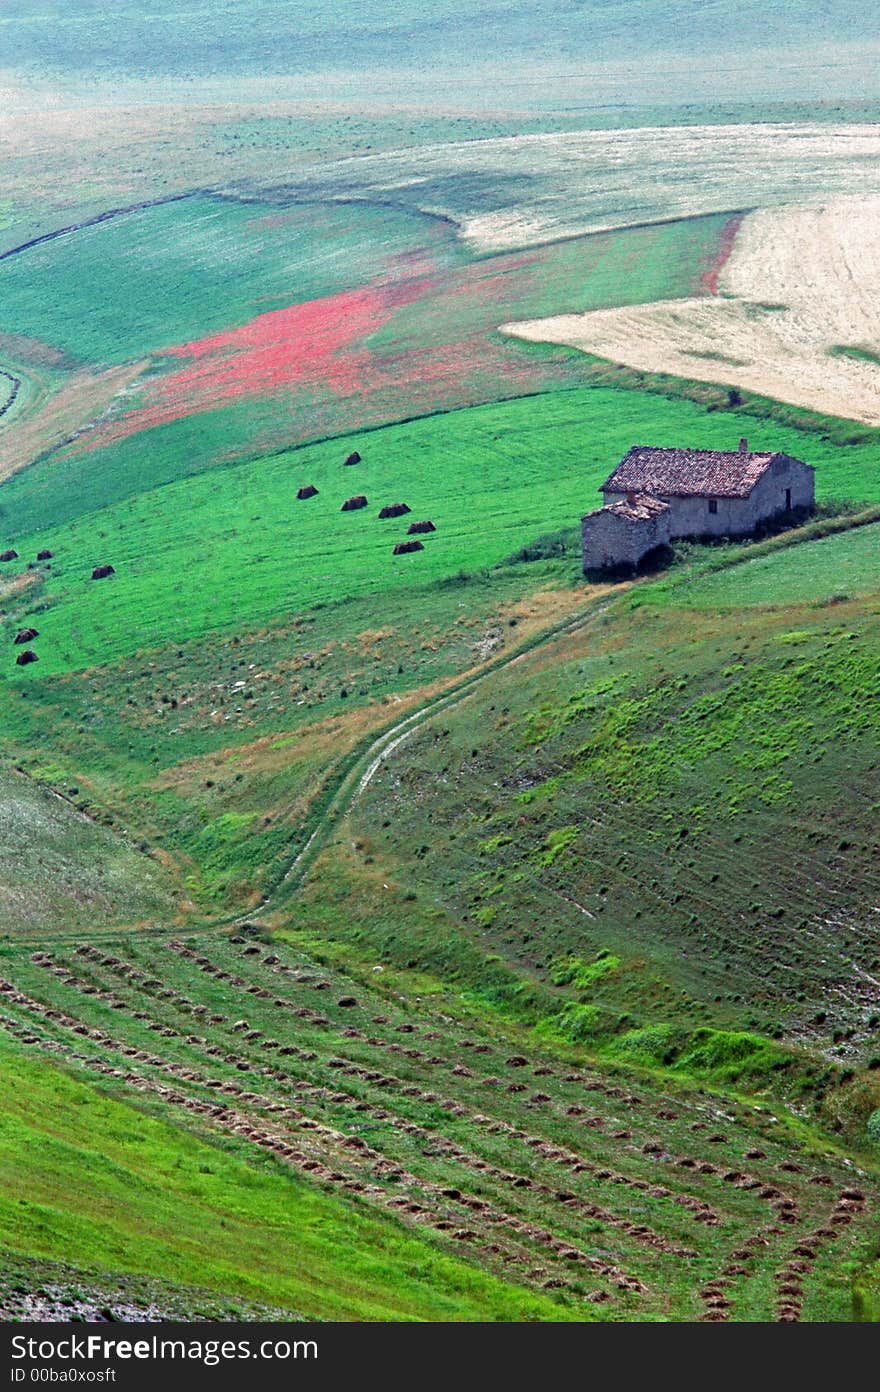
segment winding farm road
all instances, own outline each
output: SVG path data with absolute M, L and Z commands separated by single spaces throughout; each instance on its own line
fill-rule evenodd
M 312 866 L 382 766 L 423 724 L 436 715 L 456 707 L 475 693 L 486 678 L 522 661 L 536 650 L 552 642 L 581 632 L 591 626 L 630 585 L 617 585 L 610 594 L 605 588 L 593 594 L 584 607 L 575 614 L 550 626 L 526 640 L 515 649 L 458 678 L 443 692 L 433 696 L 403 718 L 361 744 L 340 762 L 330 774 L 324 790 L 329 800 L 318 797 L 319 809 L 307 824 L 308 837 L 258 908 L 225 921 L 254 924 L 274 910 L 303 884 Z

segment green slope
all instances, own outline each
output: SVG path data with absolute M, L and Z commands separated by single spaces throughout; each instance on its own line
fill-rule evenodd
M 86 929 L 99 922 L 109 928 L 124 923 L 173 919 L 179 908 L 171 876 L 124 838 L 76 809 L 79 788 L 66 789 L 73 797 L 51 792 L 21 775 L 0 769 L 0 934 L 39 933 L 49 926 L 62 925 L 69 930 Z M 43 771 L 44 778 L 62 770 L 48 766 Z
M 878 658 L 877 567 L 866 599 L 824 603 L 826 574 L 815 558 L 826 547 L 859 554 L 876 526 L 725 571 L 728 602 L 740 595 L 735 614 L 620 604 L 585 633 L 487 679 L 476 694 L 420 729 L 377 775 L 353 811 L 351 831 L 364 846 L 363 856 L 415 897 L 406 911 L 363 889 L 373 877 L 342 844 L 310 888 L 313 931 L 357 941 L 368 939 L 378 952 L 451 976 L 488 1002 L 538 1011 L 559 1037 L 625 1052 L 630 1033 L 660 1023 L 666 1032 L 631 1056 L 686 1058 L 688 1030 L 708 1025 L 811 1043 L 833 1058 L 878 1066 L 880 1042 L 872 983 L 879 961 L 876 779 Z M 776 591 L 780 602 L 796 556 L 814 557 L 814 594 L 809 602 L 743 607 Z M 741 1066 L 766 1082 L 782 1065 L 757 1047 Z M 821 1064 L 805 1086 L 820 1095 Z M 446 928 L 439 938 L 432 917 L 438 907 Z M 684 577 L 677 592 L 689 603 Z
M 880 527 L 870 525 L 787 549 L 783 553 L 753 558 L 746 567 L 735 566 L 699 576 L 675 577 L 655 587 L 645 598 L 648 604 L 669 604 L 676 608 L 733 609 L 752 604 L 787 605 L 836 597 L 842 599 L 868 594 L 877 589 L 880 572 Z
M 232 1148 L 213 1145 L 113 1097 L 61 1070 L 33 1062 L 3 1040 L 0 1044 L 0 1246 L 23 1254 L 194 1285 L 227 1298 L 261 1301 L 319 1319 L 514 1320 L 566 1318 L 566 1311 L 541 1295 L 518 1289 L 458 1261 L 356 1203 L 338 1200 L 296 1179 L 271 1161 L 247 1163 Z

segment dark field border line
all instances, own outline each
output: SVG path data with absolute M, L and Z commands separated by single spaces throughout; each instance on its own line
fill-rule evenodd
M 111 220 L 153 207 L 183 201 L 201 195 L 210 195 L 213 191 L 208 188 L 200 188 L 172 194 L 164 195 L 125 206 L 114 207 L 80 222 L 71 224 L 37 236 L 0 253 L 0 261 L 16 256 L 36 247 L 104 223 Z
M 0 418 L 11 410 L 17 398 L 22 385 L 22 380 L 6 370 L 0 369 L 0 377 L 4 378 L 10 382 L 10 393 L 6 401 L 0 408 Z

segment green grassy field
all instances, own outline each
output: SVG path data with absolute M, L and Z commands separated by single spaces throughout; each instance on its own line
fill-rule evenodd
M 706 1026 L 808 1042 L 834 1058 L 877 1067 L 880 1039 L 870 984 L 880 953 L 876 910 L 877 587 L 875 571 L 873 593 L 862 601 L 748 608 L 721 615 L 667 608 L 617 606 L 581 637 L 487 679 L 480 692 L 422 728 L 375 778 L 310 890 L 314 935 L 339 935 L 402 963 L 416 963 L 514 1011 L 536 991 L 542 1014 L 565 962 L 610 952 L 616 961 L 558 1004 L 554 1029 L 574 1042 L 613 1050 L 660 1022 L 663 1028 L 641 1060 L 687 1057 L 689 1030 Z M 791 551 L 725 572 L 744 597 L 752 595 L 751 567 L 788 574 Z M 375 892 L 375 878 L 393 883 L 395 898 Z M 814 1072 L 806 1090 L 821 1094 Z
M 197 195 L 140 209 L 35 246 L 0 263 L 0 358 L 23 379 L 14 416 L 0 424 L 0 446 L 35 415 L 52 421 L 53 402 L 45 397 L 46 357 L 54 357 L 61 387 L 78 362 L 100 371 L 132 361 L 140 374 L 120 392 L 108 385 L 99 405 L 86 396 L 61 427 L 34 438 L 24 494 L 74 511 L 108 503 L 236 459 L 403 418 L 581 384 L 588 370 L 580 356 L 563 350 L 533 350 L 496 334 L 498 323 L 526 312 L 534 315 L 695 293 L 716 257 L 727 218 L 719 215 L 559 242 L 527 253 L 476 259 L 462 247 L 450 222 L 379 202 L 298 202 L 282 190 L 246 201 Z M 16 511 L 17 482 L 5 486 L 2 504 Z
M 170 0 L 147 30 L 130 0 L 84 27 L 76 0 L 49 35 L 37 10 L 6 25 L 11 62 L 28 63 L 0 207 L 2 249 L 39 232 L 70 231 L 0 259 L 0 369 L 22 380 L 1 435 L 0 539 L 20 556 L 0 565 L 0 1296 L 0 1319 L 99 1314 L 103 1304 L 185 1318 L 469 1321 L 840 1321 L 879 1318 L 880 1054 L 877 792 L 880 524 L 709 547 L 681 544 L 668 573 L 617 588 L 583 583 L 577 523 L 632 443 L 783 449 L 815 465 L 823 529 L 880 499 L 880 434 L 707 384 L 654 377 L 499 335 L 502 321 L 707 293 L 733 230 L 728 211 L 577 237 L 576 229 L 778 197 L 804 173 L 770 119 L 838 124 L 877 116 L 848 72 L 848 103 L 783 108 L 754 70 L 727 107 L 658 108 L 656 81 L 637 115 L 613 102 L 560 114 L 556 54 L 487 94 L 455 103 L 428 67 L 412 71 L 405 105 L 383 105 L 381 59 L 409 68 L 414 34 L 470 62 L 474 36 L 502 24 L 515 51 L 533 56 L 533 16 L 512 0 L 488 20 L 453 1 L 390 28 L 366 5 L 344 21 L 302 4 L 296 62 L 338 61 L 332 102 L 265 74 L 291 16 L 275 3 L 198 25 Z M 682 16 L 659 10 L 637 33 L 653 63 Z M 421 517 L 435 522 L 422 552 L 394 558 L 393 547 Z M 820 164 L 823 197 L 851 176 L 847 151 Z M 604 17 L 590 5 L 571 26 L 615 44 Z M 751 12 L 710 53 L 728 53 L 755 32 Z M 139 199 L 159 201 L 77 230 L 76 222 Z M 814 50 L 853 20 L 813 24 Z M 16 667 L 24 625 L 40 662 Z M 401 500 L 412 512 L 380 522 L 378 508 Z M 343 499 L 362 492 L 368 508 L 342 513 Z M 762 166 L 744 184 L 743 148 Z
M 846 1319 L 853 1310 L 852 1279 L 868 1252 L 873 1175 L 844 1165 L 839 1151 L 803 1118 L 726 1092 L 720 1067 L 708 1102 L 688 1077 L 599 1061 L 461 993 L 456 983 L 387 964 L 379 976 L 357 948 L 337 957 L 331 941 L 307 943 L 305 931 L 293 928 L 268 947 L 252 935 L 203 934 L 188 942 L 135 935 L 58 943 L 37 954 L 7 946 L 0 954 L 3 975 L 16 983 L 0 1004 L 5 1094 L 0 1164 L 15 1186 L 0 1205 L 0 1232 L 9 1249 L 82 1266 L 141 1272 L 246 1300 L 287 1304 L 311 1317 L 630 1319 L 768 1318 Z M 715 1056 L 734 1042 L 730 1036 L 714 1040 Z
M 792 548 L 784 553 L 756 558 L 743 568 L 738 567 L 658 585 L 647 598 L 649 603 L 669 604 L 677 608 L 692 606 L 703 609 L 734 609 L 753 604 L 781 606 L 794 605 L 808 601 L 819 602 L 834 597 L 844 599 L 876 592 L 880 575 L 880 528 L 875 524 Z
M 45 493 L 48 477 L 29 470 L 6 485 L 4 525 L 22 560 L 3 566 L 4 579 L 46 547 L 54 558 L 8 606 L 4 633 L 31 621 L 40 629 L 40 675 L 88 666 L 175 640 L 183 644 L 205 633 L 260 625 L 331 600 L 398 592 L 414 584 L 496 564 L 542 532 L 575 525 L 582 512 L 599 503 L 598 484 L 634 441 L 697 440 L 707 446 L 726 446 L 752 423 L 736 412 L 709 412 L 694 403 L 605 389 L 582 389 L 449 413 L 213 471 L 102 509 L 86 491 L 54 489 L 56 525 L 29 531 L 38 517 L 48 523 L 54 510 Z M 786 450 L 816 465 L 819 497 L 880 498 L 875 444 L 838 447 L 819 437 L 769 422 L 761 431 L 761 446 Z M 392 550 L 415 518 L 430 518 L 437 527 L 419 554 L 393 557 Z M 381 505 L 407 502 L 412 516 L 386 521 L 376 519 Z M 369 506 L 360 512 L 340 513 L 341 503 L 354 492 L 368 496 Z M 91 582 L 92 567 L 110 562 L 118 573 L 107 581 Z M 297 488 L 308 482 L 318 487 L 318 497 L 297 501 Z M 356 469 L 341 464 L 354 447 L 364 455 Z M 32 671 L 8 674 L 15 684 L 36 680 Z M 63 525 L 74 507 L 81 515 Z
M 2 1046 L 2 1126 L 0 1130 L 0 1249 L 131 1274 L 149 1274 L 249 1301 L 261 1301 L 313 1319 L 561 1319 L 566 1311 L 541 1295 L 513 1287 L 444 1253 L 389 1220 L 369 1214 L 357 1201 L 335 1199 L 288 1175 L 278 1163 L 247 1164 L 234 1145 L 211 1144 L 92 1085 L 88 1077 L 33 1063 L 5 1039 Z
M 85 814 L 127 827 L 155 853 L 172 858 L 179 879 L 203 907 L 247 906 L 267 887 L 301 835 L 304 821 L 336 761 L 407 707 L 420 691 L 434 689 L 482 660 L 484 654 L 504 650 L 578 599 L 569 589 L 566 561 L 505 567 L 469 582 L 412 587 L 386 596 L 380 625 L 369 597 L 299 614 L 287 624 L 230 636 L 209 635 L 180 649 L 175 642 L 151 654 L 22 686 L 24 698 L 7 690 L 3 706 L 3 744 L 6 752 L 38 782 L 65 796 L 76 787 L 75 805 Z M 42 926 L 64 929 L 65 917 L 49 915 Z
M 123 932 L 53 913 L 42 930 L 0 944 L 0 1024 L 13 1096 L 2 1155 L 10 1197 L 0 1207 L 0 1249 L 85 1271 L 131 1272 L 227 1302 L 279 1304 L 314 1318 L 843 1320 L 872 1315 L 878 1034 L 871 982 L 880 947 L 870 906 L 876 902 L 876 606 L 873 594 L 828 605 L 828 582 L 854 547 L 870 582 L 866 527 L 703 575 L 697 559 L 612 601 L 579 585 L 576 554 L 445 575 L 310 609 L 292 599 L 288 622 L 212 627 L 88 670 L 29 670 L 3 687 L 3 748 L 43 784 L 71 791 L 86 811 L 130 829 L 196 906 L 176 932 Z M 486 678 L 394 751 L 295 891 L 271 905 L 260 933 L 205 928 L 206 915 L 254 908 L 294 852 L 343 760 L 444 682 L 591 602 L 597 608 L 586 626 Z M 870 494 L 874 451 L 772 426 L 781 448 L 814 444 L 828 463 L 827 493 Z M 735 617 L 689 601 L 715 578 L 735 588 Z M 686 402 L 667 403 L 728 439 L 741 423 Z M 326 477 L 370 478 L 374 439 L 360 438 L 364 464 L 344 470 L 338 441 Z M 124 507 L 53 532 L 62 579 L 66 545 Z M 802 597 L 784 590 L 796 558 L 814 555 Z M 474 438 L 489 453 L 502 407 Z M 608 390 L 605 421 L 618 401 L 655 402 Z M 505 466 L 513 481 L 522 415 Z M 154 494 L 171 526 L 173 491 Z M 160 531 L 140 536 L 146 555 Z
M 455 260 L 455 243 L 448 233 L 407 212 L 367 205 L 284 206 L 200 195 L 141 209 L 34 247 L 0 263 L 0 330 L 50 343 L 74 361 L 103 365 L 140 357 L 246 322 L 257 315 L 300 301 L 325 296 L 376 277 L 386 269 L 388 258 L 419 248 Z

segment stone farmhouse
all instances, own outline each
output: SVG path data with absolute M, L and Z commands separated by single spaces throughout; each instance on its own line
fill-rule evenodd
M 634 446 L 601 487 L 605 505 L 582 518 L 583 565 L 585 572 L 638 565 L 645 555 L 679 537 L 739 536 L 753 533 L 760 523 L 788 512 L 810 510 L 814 503 L 814 468 L 784 453 L 751 452 L 744 438 L 736 451 L 725 451 Z

